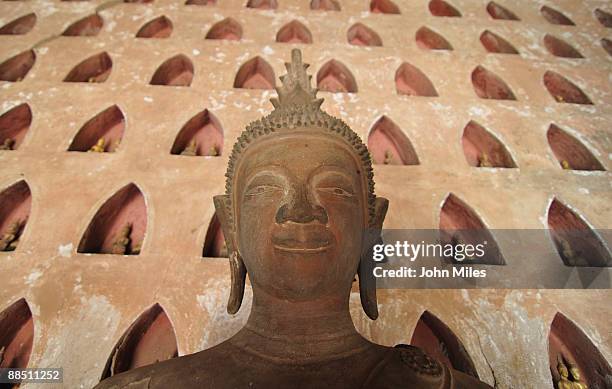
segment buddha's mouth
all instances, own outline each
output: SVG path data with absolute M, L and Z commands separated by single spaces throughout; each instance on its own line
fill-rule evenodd
M 333 236 L 326 230 L 312 231 L 303 230 L 299 231 L 280 231 L 272 236 L 272 243 L 274 248 L 281 251 L 296 253 L 311 253 L 322 252 L 331 248 L 333 241 Z

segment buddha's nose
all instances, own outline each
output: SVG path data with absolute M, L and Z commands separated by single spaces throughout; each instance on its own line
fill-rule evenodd
M 315 204 L 309 199 L 307 188 L 300 188 L 292 193 L 288 201 L 279 208 L 276 214 L 276 223 L 281 224 L 290 221 L 297 223 L 309 223 L 315 221 L 323 224 L 327 224 L 328 218 L 326 211 L 322 206 Z

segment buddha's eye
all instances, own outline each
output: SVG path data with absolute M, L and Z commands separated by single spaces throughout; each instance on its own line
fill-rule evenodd
M 326 187 L 322 188 L 319 188 L 320 191 L 327 193 L 332 194 L 339 197 L 349 198 L 355 196 L 353 195 L 355 194 L 348 190 L 342 188 L 336 187 Z
M 257 185 L 248 189 L 246 193 L 247 196 L 256 196 L 274 192 L 279 191 L 281 188 L 277 186 L 273 185 Z

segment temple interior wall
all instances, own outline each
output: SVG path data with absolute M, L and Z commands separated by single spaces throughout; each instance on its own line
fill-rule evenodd
M 300 47 L 316 82 L 318 72 L 331 60 L 341 61 L 355 81 L 333 66 L 328 83 L 356 88 L 356 93 L 319 92 L 325 111 L 342 119 L 366 141 L 382 116 L 389 118 L 410 142 L 420 163 L 413 165 L 375 164 L 376 193 L 391 201 L 384 228 L 438 228 L 442 206 L 450 192 L 466 203 L 489 229 L 547 229 L 549 204 L 556 198 L 597 230 L 612 228 L 612 160 L 611 53 L 602 46 L 602 38 L 612 39 L 612 33 L 596 18 L 595 9 L 612 12 L 609 1 L 496 1 L 519 16 L 519 21 L 492 19 L 485 0 L 452 0 L 461 17 L 439 17 L 431 14 L 427 1 L 395 0 L 401 14 L 372 13 L 366 0 L 340 0 L 341 11 L 311 10 L 308 1 L 279 0 L 276 10 L 248 9 L 242 0 L 219 0 L 213 5 L 186 5 L 177 0 L 158 0 L 145 4 L 98 1 L 0 1 L 0 26 L 34 11 L 38 19 L 26 35 L 0 35 L 0 62 L 32 49 L 35 55 L 33 66 L 26 61 L 12 67 L 32 66 L 19 82 L 0 81 L 0 116 L 27 102 L 32 120 L 17 150 L 0 151 L 0 191 L 24 179 L 31 192 L 31 208 L 16 250 L 0 253 L 0 312 L 23 297 L 31 310 L 35 333 L 28 367 L 64 367 L 64 388 L 91 387 L 98 382 L 118 340 L 142 313 L 156 303 L 162 307 L 174 331 L 179 356 L 217 345 L 237 331 L 246 321 L 252 296 L 248 287 L 242 310 L 234 317 L 224 310 L 229 292 L 228 259 L 202 256 L 214 211 L 212 196 L 225 192 L 225 168 L 233 143 L 247 124 L 270 112 L 274 90 L 235 88 L 235 79 L 244 64 L 257 56 L 273 71 L 277 86 L 292 47 Z M 378 290 L 380 318 L 371 322 L 360 309 L 357 289 L 351 293 L 351 313 L 359 331 L 373 341 L 387 345 L 410 342 L 419 318 L 426 310 L 442 321 L 463 344 L 481 379 L 498 388 L 552 388 L 548 343 L 552 322 L 560 312 L 581 329 L 608 362 L 612 360 L 610 290 Z M 104 202 L 131 182 L 140 190 L 145 208 L 133 208 L 146 223 L 140 254 L 127 256 L 77 252 L 83 235 Z M 115 152 L 97 153 L 67 151 L 84 123 L 115 104 L 125 120 L 123 134 Z M 170 152 L 182 127 L 204 109 L 214 116 L 221 133 L 217 156 L 180 156 Z M 467 162 L 461 137 L 470 120 L 482 126 L 506 148 L 516 168 L 474 167 Z M 602 170 L 563 170 L 546 135 L 553 123 L 579 141 L 601 165 Z M 189 86 L 149 85 L 154 73 L 165 60 L 182 53 L 194 68 Z M 105 51 L 113 63 L 104 82 L 62 82 L 79 62 Z M 396 73 L 404 62 L 416 67 L 429 79 L 438 96 L 419 96 L 397 93 L 419 77 L 411 72 L 398 81 Z M 104 23 L 96 36 L 60 36 L 70 24 L 97 11 Z M 304 24 L 313 38 L 310 44 L 276 42 L 277 31 L 292 19 Z M 479 86 L 473 82 L 473 71 L 479 66 L 495 74 L 513 92 L 515 100 L 478 97 L 478 86 L 494 94 L 505 88 L 489 77 Z M 241 40 L 204 39 L 214 24 L 231 16 L 241 27 Z M 381 47 L 349 44 L 346 31 L 361 22 L 379 34 Z M 172 22 L 171 35 L 165 38 L 135 38 L 144 23 L 163 15 Z M 432 50 L 418 46 L 414 36 L 423 25 L 447 39 L 453 50 Z M 538 257 L 507 244 L 500 247 L 508 263 L 521 263 L 526 274 L 537 268 Z M 488 52 L 479 39 L 486 29 L 502 37 L 518 50 L 518 55 Z M 551 53 L 543 41 L 546 33 L 561 39 L 579 51 L 583 58 L 562 58 Z M 573 104 L 562 101 L 578 94 L 554 77 L 552 94 L 544 84 L 547 71 L 563 76 L 583 92 L 593 104 Z M 573 26 L 548 23 L 540 11 L 544 4 L 561 11 L 574 22 Z M 265 82 L 266 66 L 248 68 L 255 86 Z M 542 252 L 565 266 L 551 241 L 545 241 Z M 610 268 L 600 268 L 596 285 L 610 285 Z M 167 73 L 185 77 L 184 62 L 169 66 Z M 583 154 L 565 143 L 568 156 Z M 5 198 L 0 208 L 13 206 L 11 198 Z

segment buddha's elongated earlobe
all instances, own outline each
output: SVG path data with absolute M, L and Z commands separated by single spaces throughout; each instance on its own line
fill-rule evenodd
M 245 285 L 246 275 L 247 274 L 245 266 L 242 259 L 237 251 L 232 251 L 229 258 L 231 273 L 231 288 L 227 308 L 228 313 L 233 314 L 237 313 L 240 308 L 243 298 Z
M 370 319 L 376 320 L 378 316 L 378 312 L 376 290 L 376 280 L 373 274 L 374 265 L 373 254 L 373 246 L 381 241 L 380 235 L 383 223 L 388 207 L 388 199 L 377 197 L 375 203 L 375 218 L 370 229 L 366 232 L 366 236 L 364 240 L 364 245 L 358 271 L 359 281 L 360 298 L 363 310 Z
M 372 320 L 376 320 L 378 317 L 378 312 L 376 290 L 376 281 L 372 273 L 373 267 L 374 266 L 372 257 L 368 254 L 362 256 L 359 266 L 358 274 L 360 297 L 362 307 L 367 316 Z
M 227 308 L 228 313 L 233 314 L 237 313 L 240 308 L 243 298 L 247 271 L 243 261 L 238 251 L 238 246 L 236 240 L 236 236 L 230 206 L 230 199 L 228 195 L 220 195 L 212 197 L 216 210 L 216 214 L 224 234 L 225 242 L 229 253 L 229 257 L 231 280 L 231 288 Z

